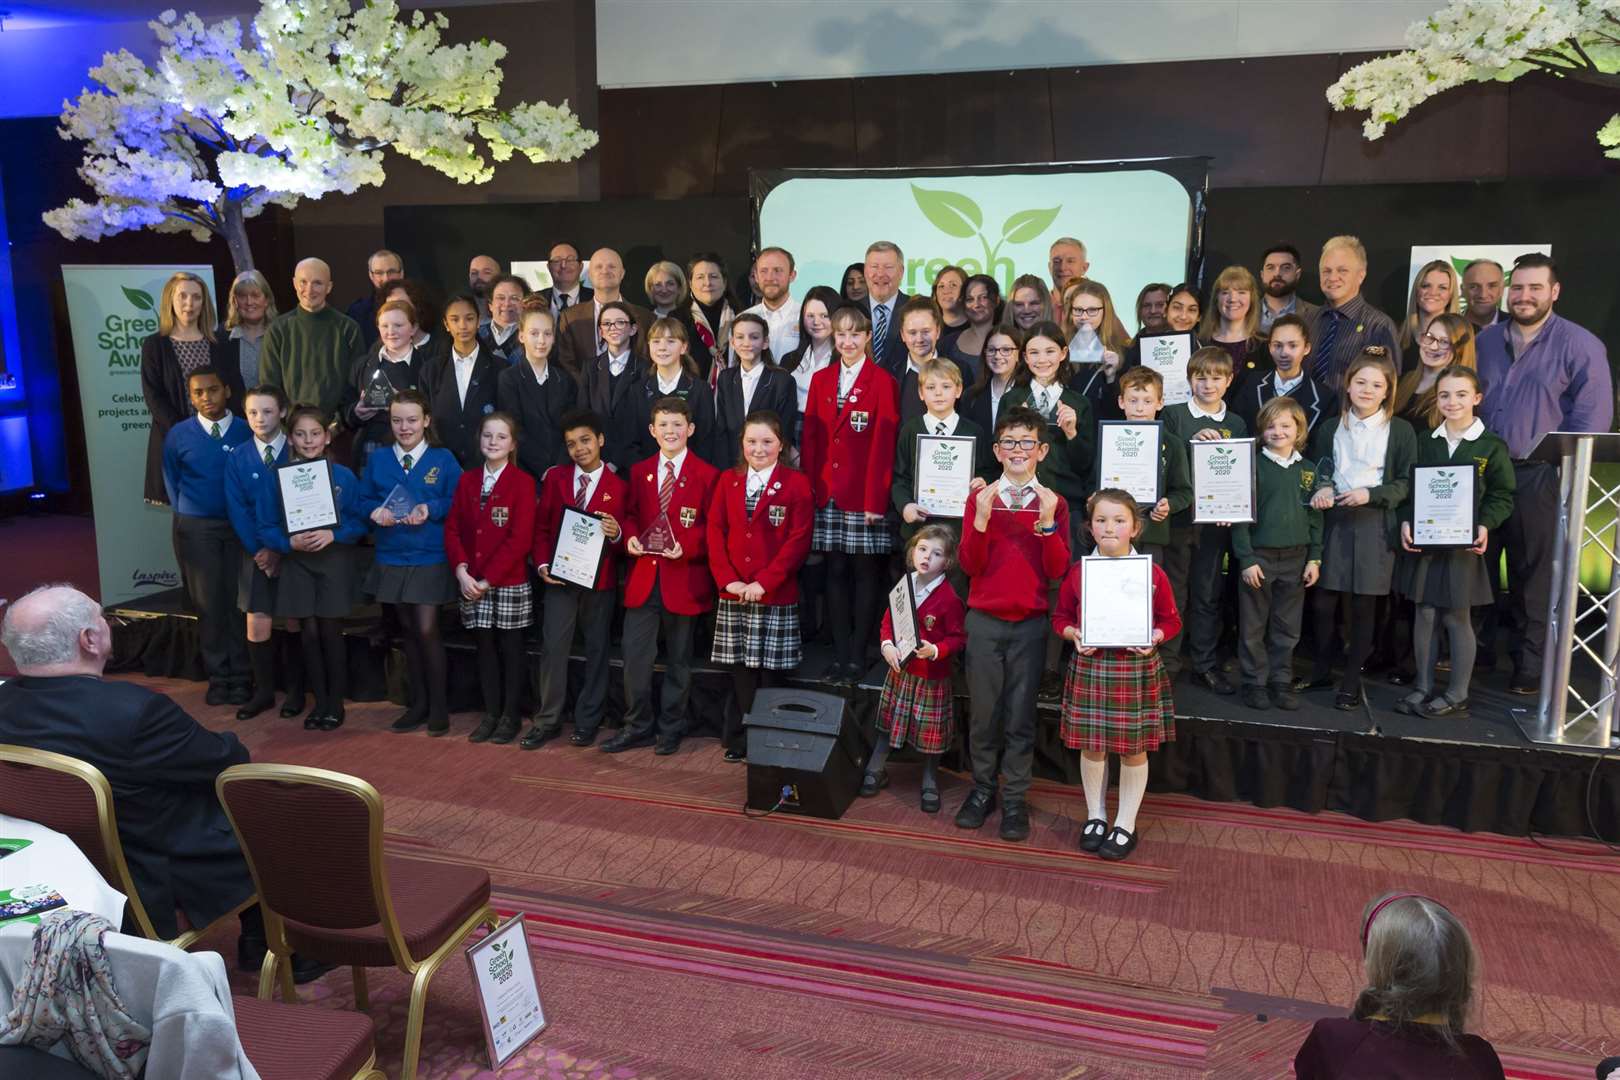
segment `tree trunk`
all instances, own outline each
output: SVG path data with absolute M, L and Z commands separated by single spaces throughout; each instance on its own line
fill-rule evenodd
M 221 234 L 225 239 L 232 257 L 236 276 L 254 268 L 254 261 L 246 231 L 245 223 L 240 202 L 227 198 L 221 209 Z

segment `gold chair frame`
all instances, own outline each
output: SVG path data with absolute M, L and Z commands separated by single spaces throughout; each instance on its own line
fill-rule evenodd
M 388 884 L 383 847 L 383 802 L 377 790 L 363 779 L 334 771 L 310 767 L 266 763 L 234 765 L 216 777 L 216 790 L 240 842 L 241 834 L 224 794 L 227 786 L 237 780 L 275 781 L 324 787 L 358 797 L 368 809 L 368 842 L 371 884 L 383 932 L 398 969 L 413 978 L 400 1080 L 416 1080 L 428 985 L 443 963 L 463 946 L 467 937 L 481 925 L 494 931 L 501 921 L 489 903 L 465 918 L 429 956 L 419 959 L 411 955 L 397 921 Z M 261 903 L 269 947 L 260 975 L 258 997 L 269 1000 L 279 979 L 283 1000 L 291 1004 L 298 1001 L 290 959 L 292 950 L 286 939 L 284 918 L 267 903 Z M 369 999 L 364 966 L 351 967 L 357 1009 L 369 1012 Z M 263 885 L 251 850 L 245 842 L 242 846 L 257 890 L 263 894 Z
M 149 940 L 164 942 L 186 951 L 214 927 L 257 901 L 257 896 L 251 897 L 207 926 L 188 930 L 172 939 L 164 938 L 157 933 L 136 889 L 125 858 L 118 832 L 110 783 L 99 769 L 85 761 L 63 754 L 14 745 L 0 744 L 0 763 L 42 768 L 80 780 L 90 788 L 95 798 L 101 841 L 116 880 L 108 883 L 125 895 L 131 916 L 140 935 Z

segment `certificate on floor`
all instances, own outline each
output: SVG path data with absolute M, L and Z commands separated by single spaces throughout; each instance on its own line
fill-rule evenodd
M 491 1070 L 497 1070 L 521 1050 L 547 1026 L 524 929 L 524 917 L 519 913 L 466 951 L 472 971 L 483 1021 Z

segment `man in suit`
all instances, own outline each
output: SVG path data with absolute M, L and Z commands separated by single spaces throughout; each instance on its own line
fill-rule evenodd
M 648 309 L 623 301 L 621 289 L 625 271 L 620 255 L 612 249 L 602 248 L 592 254 L 589 265 L 589 275 L 594 287 L 593 296 L 565 310 L 558 327 L 558 358 L 563 365 L 577 380 L 603 350 L 597 326 L 602 304 L 613 301 L 625 302 L 636 324 L 635 345 L 637 357 L 645 356 L 646 335 L 654 320 Z
M 1277 244 L 1263 252 L 1260 282 L 1264 290 L 1259 328 L 1262 334 L 1268 334 L 1277 318 L 1289 314 L 1298 315 L 1309 327 L 1318 306 L 1298 297 L 1297 289 L 1302 273 L 1302 261 L 1298 250 L 1290 244 Z
M 868 295 L 859 304 L 872 322 L 871 351 L 876 361 L 898 379 L 904 371 L 907 351 L 901 339 L 898 312 L 909 297 L 898 290 L 904 274 L 905 262 L 902 250 L 891 241 L 875 241 L 866 250 L 864 272 Z
M 1085 245 L 1079 239 L 1065 236 L 1053 241 L 1049 249 L 1049 269 L 1053 285 L 1052 294 L 1056 298 L 1068 283 L 1085 276 L 1090 268 Z
M 371 255 L 367 261 L 367 274 L 371 288 L 366 294 L 349 305 L 346 312 L 360 327 L 365 345 L 369 348 L 378 342 L 378 333 L 375 318 L 376 292 L 391 282 L 404 278 L 403 257 L 388 249 L 380 249 Z
M 546 301 L 555 321 L 559 320 L 564 310 L 574 305 L 591 301 L 594 294 L 592 289 L 581 284 L 582 263 L 577 249 L 572 243 L 560 242 L 553 246 L 548 256 L 548 267 L 553 283 L 550 287 L 540 290 L 538 295 Z
M 234 734 L 207 731 L 168 697 L 130 682 L 106 682 L 101 677 L 112 650 L 110 629 L 97 602 L 68 585 L 48 585 L 34 589 L 10 605 L 0 626 L 0 638 L 21 676 L 0 686 L 0 742 L 68 755 L 98 767 L 112 786 L 119 837 L 136 890 L 157 932 L 168 939 L 178 935 L 177 908 L 194 927 L 205 927 L 254 896 L 253 882 L 232 829 L 215 795 L 214 778 L 229 766 L 249 761 L 249 753 Z M 261 912 L 256 904 L 242 911 L 238 961 L 243 970 L 258 970 L 266 948 Z M 301 981 L 317 977 L 325 968 L 299 961 L 294 968 Z

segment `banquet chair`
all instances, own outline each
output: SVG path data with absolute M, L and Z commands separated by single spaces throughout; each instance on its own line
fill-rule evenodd
M 243 764 L 226 769 L 215 781 L 220 798 L 238 836 L 260 896 L 269 947 L 260 978 L 259 998 L 271 998 L 278 976 L 284 1001 L 297 1001 L 289 960 L 293 952 L 317 961 L 352 967 L 357 1009 L 369 1008 L 364 968 L 393 966 L 413 978 L 400 1080 L 414 1080 L 419 1060 L 425 1003 L 430 979 L 480 925 L 494 930 L 500 922 L 489 903 L 490 878 L 483 869 L 383 853 L 383 808 L 380 794 L 363 779 L 327 770 L 277 764 Z
M 170 940 L 157 933 L 133 883 L 118 833 L 111 786 L 102 772 L 93 765 L 68 755 L 0 743 L 0 813 L 31 821 L 66 835 L 112 887 L 125 895 L 128 905 L 128 922 L 142 937 L 187 949 L 220 923 L 257 901 L 251 897 L 207 927 L 189 928 L 182 913 L 176 912 L 183 931 Z

